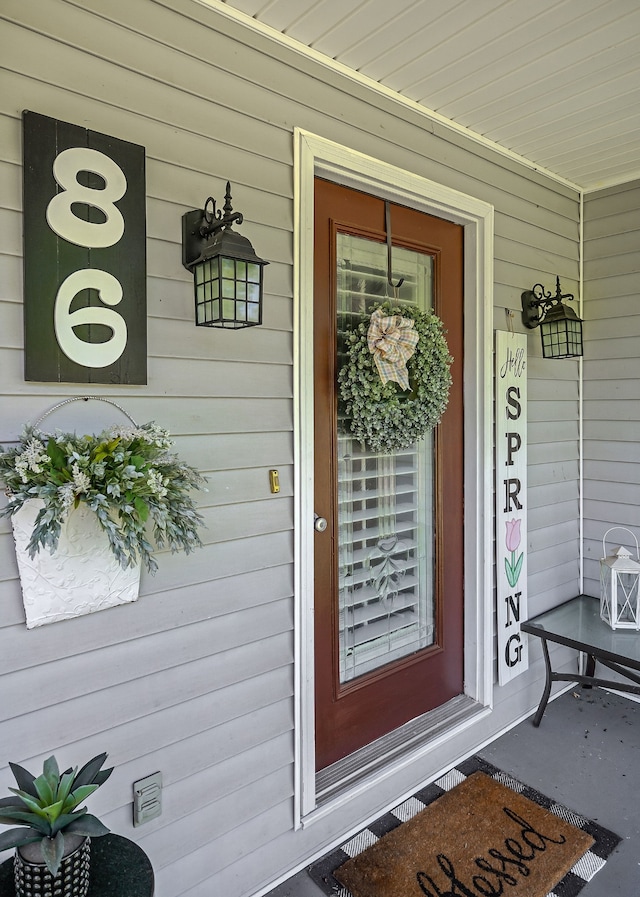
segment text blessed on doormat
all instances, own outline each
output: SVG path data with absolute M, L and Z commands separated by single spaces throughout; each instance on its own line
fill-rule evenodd
M 591 836 L 479 771 L 445 794 L 419 814 L 337 869 L 333 875 L 356 897 L 485 897 L 498 897 L 507 891 L 517 897 L 545 897 L 595 841 Z

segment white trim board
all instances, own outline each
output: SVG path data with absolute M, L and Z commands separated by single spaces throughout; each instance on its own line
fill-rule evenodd
M 296 759 L 295 822 L 298 828 L 326 815 L 353 796 L 347 791 L 317 812 L 315 800 L 313 590 L 313 356 L 312 326 L 313 264 L 313 182 L 316 175 L 463 225 L 464 229 L 465 350 L 464 369 L 465 418 L 465 543 L 464 547 L 465 589 L 465 693 L 485 709 L 493 706 L 493 657 L 492 634 L 493 604 L 493 473 L 492 444 L 493 422 L 492 383 L 493 353 L 493 206 L 479 200 L 300 129 L 294 130 L 294 363 L 295 527 L 295 669 L 295 755 Z M 389 776 L 396 770 L 392 761 L 378 776 Z M 443 736 L 452 739 L 457 729 Z

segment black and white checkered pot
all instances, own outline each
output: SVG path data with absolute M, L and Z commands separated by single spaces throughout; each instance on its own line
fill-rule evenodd
M 57 876 L 53 878 L 43 861 L 37 862 L 38 843 L 24 846 L 16 849 L 14 864 L 14 876 L 16 897 L 86 897 L 89 883 L 90 839 L 86 837 L 68 835 L 64 843 L 71 841 L 68 852 L 63 858 Z

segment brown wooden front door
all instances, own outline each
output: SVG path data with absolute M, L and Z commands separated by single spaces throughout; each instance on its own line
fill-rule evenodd
M 316 178 L 315 193 L 314 350 L 315 512 L 328 521 L 326 530 L 315 534 L 316 769 L 321 769 L 463 692 L 463 230 L 460 226 L 399 205 L 391 204 L 394 284 L 403 276 L 405 281 L 396 293 L 388 286 L 384 200 Z M 453 382 L 447 409 L 437 429 L 406 451 L 377 454 L 352 438 L 340 415 L 336 380 L 343 358 L 344 333 L 363 321 L 387 297 L 435 311 L 444 321 L 451 356 Z

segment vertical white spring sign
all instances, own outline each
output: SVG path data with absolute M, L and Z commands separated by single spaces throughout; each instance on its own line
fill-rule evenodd
M 496 331 L 495 371 L 496 447 L 496 552 L 498 651 L 499 685 L 505 684 L 528 668 L 528 645 L 526 637 L 520 630 L 520 623 L 527 620 L 527 381 L 526 360 L 527 334 Z

